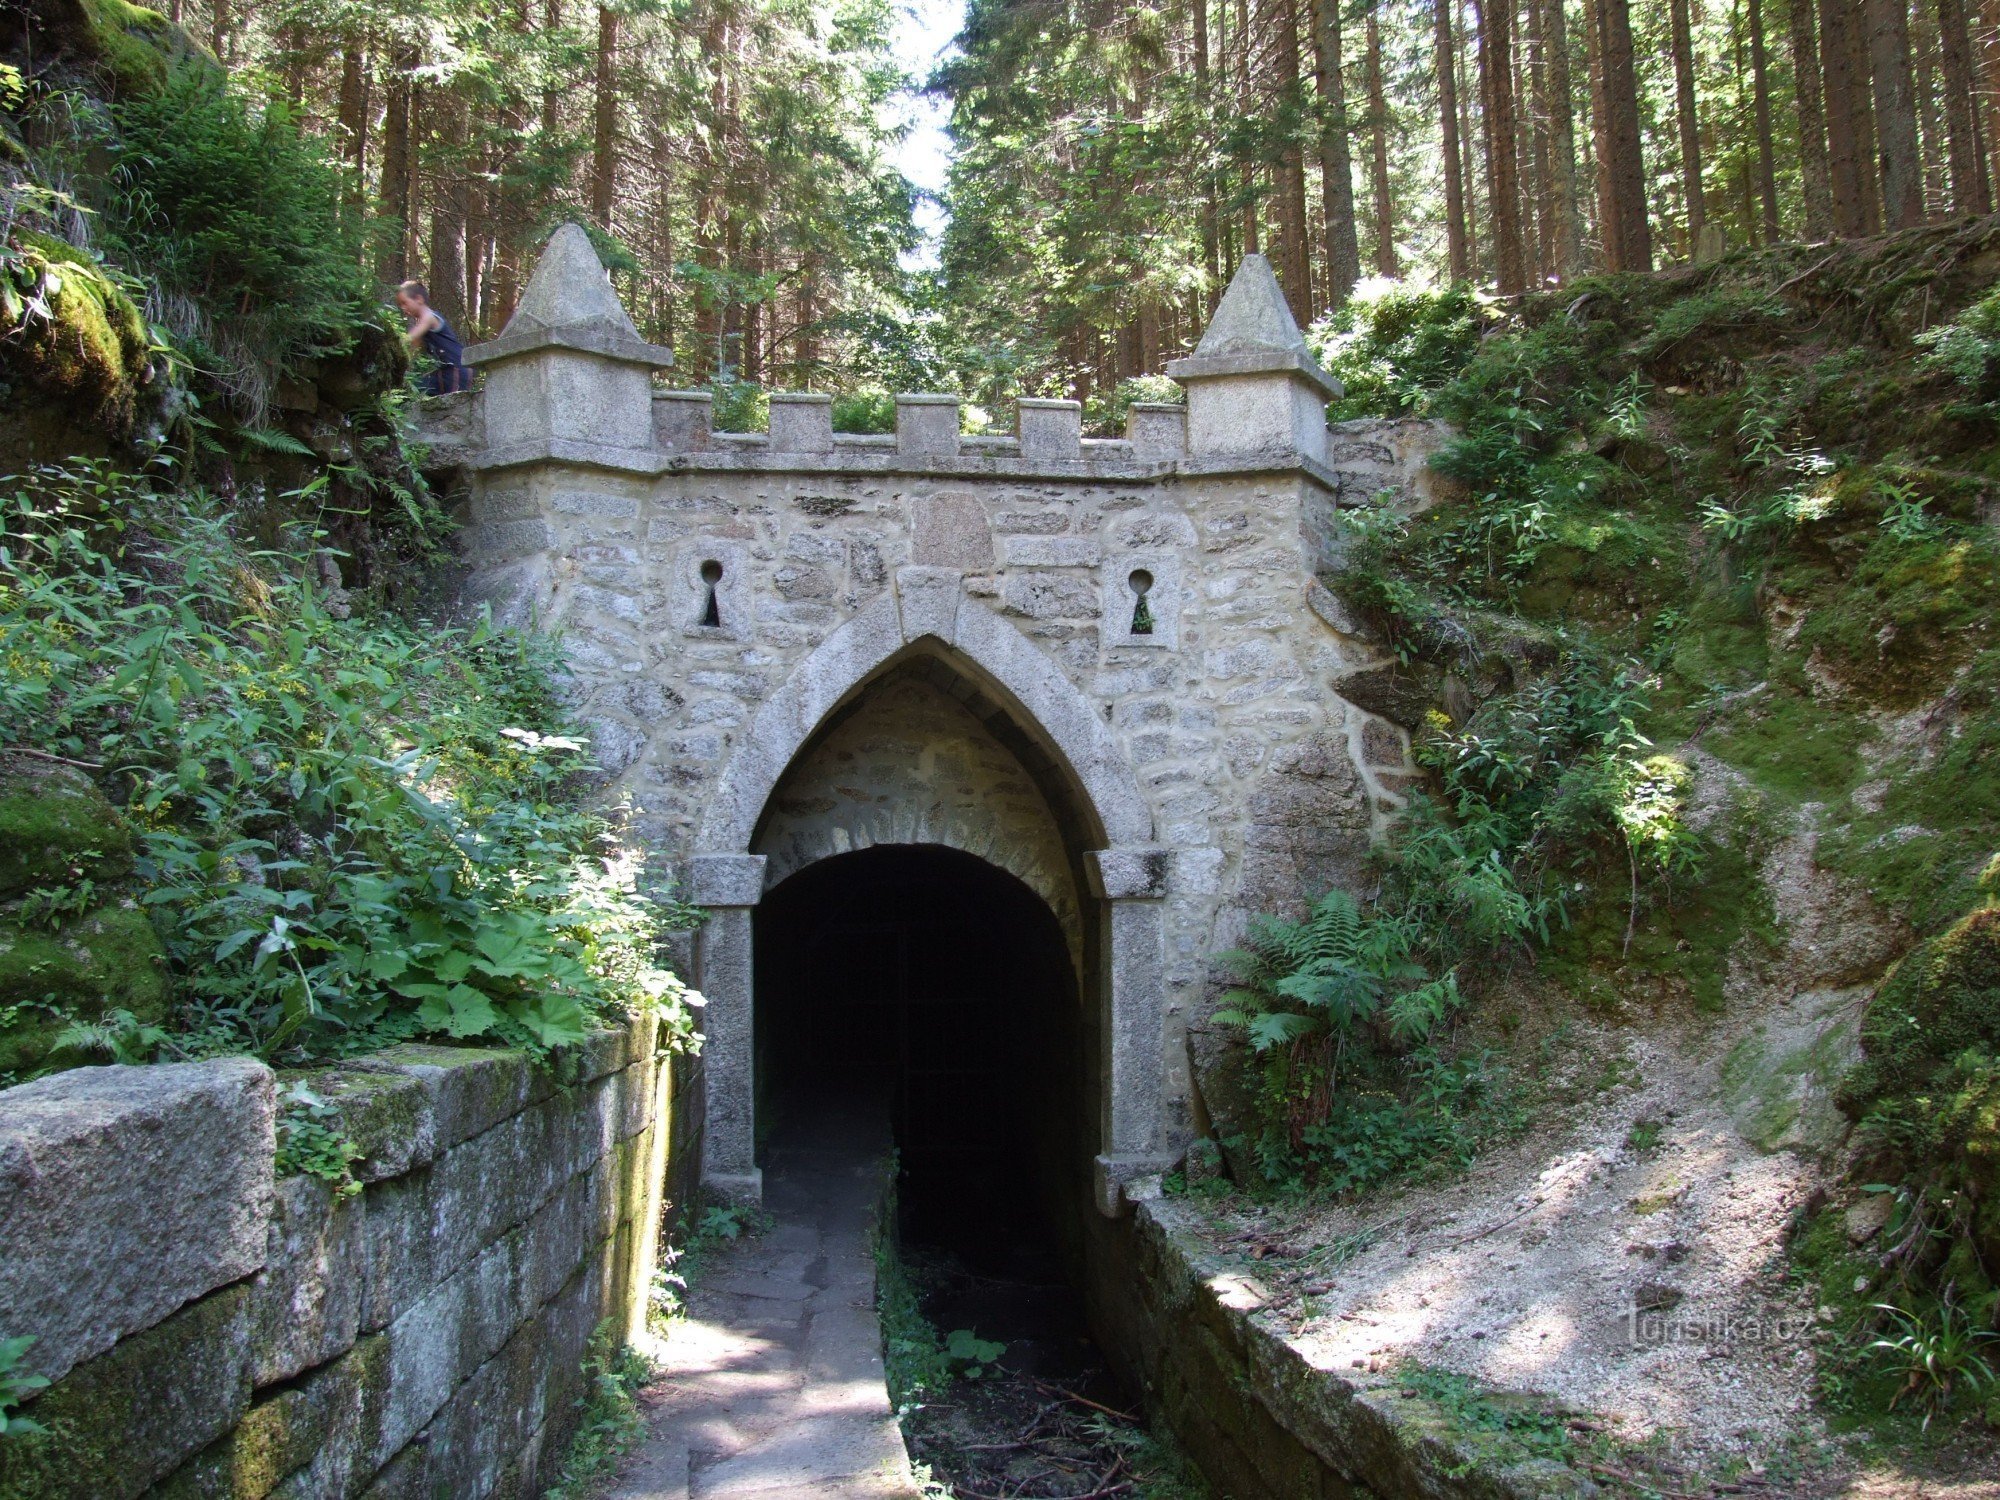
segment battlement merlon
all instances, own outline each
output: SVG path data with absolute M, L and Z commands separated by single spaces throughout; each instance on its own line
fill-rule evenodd
M 1341 478 L 1329 467 L 1324 404 L 1342 388 L 1314 362 L 1264 256 L 1246 256 L 1195 353 L 1167 368 L 1187 391 L 1186 403 L 1134 403 L 1122 439 L 1085 439 L 1079 402 L 1022 398 L 1017 434 L 967 437 L 959 432 L 959 396 L 943 394 L 898 395 L 894 435 L 835 434 L 829 395 L 774 392 L 769 435 L 716 432 L 709 392 L 655 390 L 652 376 L 673 364 L 671 352 L 639 338 L 584 230 L 572 223 L 553 235 L 510 322 L 497 338 L 467 350 L 466 361 L 487 371 L 484 392 L 441 400 L 425 413 L 424 432 L 439 459 L 477 473 L 556 463 L 642 476 L 689 472 L 795 473 L 989 478 L 1064 483 L 1152 483 L 1174 478 L 1292 473 L 1337 500 Z

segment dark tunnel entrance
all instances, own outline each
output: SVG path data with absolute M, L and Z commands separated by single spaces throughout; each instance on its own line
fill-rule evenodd
M 808 1128 L 815 1112 L 865 1105 L 887 1113 L 898 1149 L 901 1234 L 911 1244 L 936 1246 L 976 1264 L 1053 1253 L 1067 1261 L 1080 1251 L 1078 1215 L 1087 1211 L 1090 1155 L 1083 1018 L 1069 946 L 1048 904 L 1015 877 L 976 857 L 938 846 L 886 846 L 821 859 L 782 882 L 760 905 L 755 917 L 760 1128 L 775 1133 Z

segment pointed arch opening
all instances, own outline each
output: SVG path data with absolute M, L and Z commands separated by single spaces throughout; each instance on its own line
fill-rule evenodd
M 1075 1035 L 1067 1050 L 1080 1072 L 1068 1112 L 1091 1117 L 1077 1141 L 1094 1164 L 1098 1208 L 1117 1212 L 1120 1182 L 1160 1165 L 1163 1003 L 1160 898 L 1165 890 L 1166 855 L 1150 845 L 1152 814 L 1118 742 L 1064 671 L 1006 619 L 965 593 L 959 575 L 904 568 L 896 586 L 837 629 L 763 702 L 739 739 L 702 820 L 690 869 L 689 894 L 712 913 L 698 941 L 698 979 L 707 999 L 705 1179 L 718 1191 L 751 1198 L 761 1193 L 760 1146 L 771 1126 L 772 1030 L 759 1018 L 761 975 L 781 963 L 755 914 L 766 896 L 811 872 L 872 850 L 949 849 L 1026 888 L 1048 913 L 1066 952 Z M 956 901 L 977 907 L 972 883 L 955 883 Z

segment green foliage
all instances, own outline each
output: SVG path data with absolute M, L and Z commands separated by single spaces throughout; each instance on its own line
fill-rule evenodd
M 0 1337 L 0 1440 L 37 1434 L 46 1431 L 41 1424 L 18 1414 L 20 1406 L 51 1383 L 41 1375 L 19 1373 L 23 1357 L 36 1340 L 33 1336 Z
M 255 103 L 212 70 L 181 66 L 157 90 L 120 99 L 112 110 L 112 129 L 103 143 L 113 164 L 104 186 L 103 219 L 107 248 L 172 294 L 206 310 L 206 318 L 183 322 L 176 331 L 196 362 L 225 369 L 251 364 L 295 369 L 303 359 L 347 349 L 358 326 L 374 319 L 370 287 L 359 269 L 363 246 L 359 221 L 345 210 L 342 173 L 276 100 Z
M 646 1424 L 636 1399 L 638 1391 L 652 1378 L 652 1367 L 638 1351 L 618 1343 L 612 1323 L 606 1322 L 594 1331 L 583 1367 L 585 1391 L 578 1399 L 579 1423 L 556 1477 L 546 1493 L 550 1500 L 583 1500 L 600 1492 L 603 1483 L 615 1473 L 620 1460 L 643 1435 Z
M 1941 1073 L 1969 1050 L 2000 1053 L 2000 907 L 1988 906 L 1969 914 L 1945 932 L 1915 947 L 1880 986 L 1864 1013 L 1861 1034 L 1863 1058 L 1841 1088 L 1842 1105 L 1858 1115 L 1886 1100 L 1927 1097 Z
M 0 485 L 0 526 L 9 570 L 0 586 L 0 737 L 113 768 L 137 835 L 137 870 L 181 991 L 171 1027 L 180 1051 L 253 1050 L 276 1060 L 347 1054 L 409 1035 L 489 1036 L 541 1053 L 582 1038 L 593 1017 L 657 1008 L 677 1037 L 691 1032 L 680 984 L 653 959 L 661 927 L 677 915 L 638 894 L 636 866 L 615 848 L 605 818 L 582 808 L 590 764 L 556 707 L 551 645 L 479 624 L 462 631 L 378 614 L 331 615 L 316 590 L 311 536 L 252 552 L 207 496 L 112 481 L 96 470 L 43 470 Z
M 1323 896 L 1305 922 L 1293 923 L 1262 916 L 1253 921 L 1251 948 L 1223 956 L 1237 971 L 1240 986 L 1225 993 L 1216 1023 L 1243 1026 L 1255 1052 L 1325 1034 L 1343 1048 L 1366 1026 L 1379 1021 L 1393 1040 L 1412 1044 L 1425 1040 L 1457 1003 L 1455 979 L 1450 973 L 1433 980 L 1413 956 L 1412 932 L 1402 923 L 1364 913 L 1350 893 L 1336 889 Z
M 1462 286 L 1435 289 L 1406 283 L 1373 284 L 1315 324 L 1308 338 L 1323 367 L 1343 384 L 1346 394 L 1328 408 L 1331 421 L 1419 414 L 1426 410 L 1433 396 L 1465 371 L 1492 316 L 1487 306 L 1472 289 Z
M 760 1208 L 728 1203 L 705 1205 L 681 1243 L 664 1245 L 649 1297 L 651 1320 L 659 1331 L 664 1331 L 685 1312 L 688 1295 L 716 1252 L 747 1235 L 761 1234 L 770 1225 L 770 1217 Z
M 1919 334 L 1917 342 L 1926 350 L 1924 364 L 1930 369 L 1949 377 L 1972 396 L 1976 411 L 1989 416 L 2000 413 L 2000 286 L 1995 287 L 1962 311 L 1955 320 Z
M 31 385 L 43 399 L 65 404 L 86 421 L 98 424 L 121 436 L 130 431 L 139 413 L 143 391 L 155 376 L 153 335 L 139 307 L 144 291 L 137 283 L 68 242 L 16 225 L 10 240 L 0 238 L 0 368 Z
M 305 1080 L 291 1080 L 280 1089 L 274 1172 L 280 1177 L 298 1174 L 308 1175 L 331 1186 L 339 1199 L 360 1192 L 360 1185 L 352 1176 L 352 1163 L 362 1155 L 360 1147 L 343 1131 L 341 1111 L 314 1092 Z
M 894 432 L 896 411 L 893 393 L 881 386 L 865 386 L 836 395 L 831 405 L 831 421 L 835 432 L 855 434 L 886 435 Z
M 882 1331 L 885 1373 L 891 1404 L 900 1416 L 949 1389 L 956 1373 L 942 1337 L 921 1310 L 921 1291 L 908 1265 L 898 1253 L 890 1226 L 894 1223 L 892 1205 L 885 1207 L 875 1243 L 877 1309 Z
M 1995 1382 L 1994 1368 L 1982 1352 L 1984 1347 L 2000 1341 L 2000 1333 L 1970 1326 L 1948 1300 L 1920 1314 L 1892 1304 L 1876 1304 L 1894 1325 L 1893 1332 L 1869 1345 L 1899 1382 L 1888 1408 L 1892 1409 L 1905 1398 L 1924 1411 L 1924 1425 L 1949 1408 L 1960 1393 L 1976 1397 Z
M 1557 671 L 1492 699 L 1457 729 L 1439 713 L 1418 745 L 1418 759 L 1437 775 L 1439 796 L 1414 796 L 1387 853 L 1380 895 L 1365 909 L 1346 891 L 1328 893 L 1304 923 L 1258 921 L 1248 950 L 1228 956 L 1239 978 L 1213 1019 L 1244 1029 L 1263 1115 L 1255 1148 L 1266 1179 L 1340 1193 L 1363 1191 L 1414 1169 L 1469 1164 L 1471 1148 L 1507 1124 L 1499 1070 L 1485 1055 L 1454 1056 L 1445 1038 L 1464 1002 L 1458 971 L 1469 962 L 1551 943 L 1566 923 L 1578 882 L 1615 858 L 1626 880 L 1628 949 L 1645 905 L 1694 880 L 1705 854 L 1683 815 L 1689 772 L 1672 757 L 1653 755 L 1634 725 L 1648 703 L 1639 669 L 1577 652 Z
M 1423 1366 L 1410 1366 L 1396 1372 L 1396 1384 L 1402 1391 L 1429 1402 L 1459 1436 L 1473 1439 L 1486 1461 L 1507 1464 L 1536 1459 L 1568 1464 L 1577 1457 L 1578 1451 L 1567 1414 L 1524 1395 L 1498 1391 L 1458 1372 Z
M 120 1008 L 110 1010 L 97 1018 L 72 1020 L 57 1033 L 51 1049 L 55 1056 L 122 1065 L 136 1065 L 149 1062 L 169 1040 L 169 1033 L 161 1027 L 136 1017 L 131 1011 Z
M 1157 403 L 1182 404 L 1186 396 L 1179 383 L 1163 375 L 1145 375 L 1128 378 L 1119 382 L 1107 393 L 1095 393 L 1084 402 L 1083 421 L 1088 431 L 1101 436 L 1123 437 L 1130 408 L 1136 403 Z
M 944 1353 L 954 1374 L 962 1379 L 979 1380 L 997 1365 L 1006 1348 L 1004 1343 L 980 1339 L 973 1330 L 960 1328 L 950 1331 L 944 1343 Z

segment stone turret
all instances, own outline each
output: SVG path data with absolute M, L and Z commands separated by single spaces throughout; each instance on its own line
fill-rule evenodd
M 592 457 L 601 452 L 648 451 L 655 447 L 651 381 L 652 371 L 672 366 L 671 351 L 643 341 L 619 300 L 584 229 L 567 223 L 552 236 L 510 321 L 498 338 L 466 350 L 466 362 L 487 370 L 484 400 L 487 432 L 506 435 L 500 446 L 542 456 Z
M 1322 464 L 1328 455 L 1324 404 L 1342 395 L 1342 387 L 1318 365 L 1308 348 L 1280 288 L 1269 260 L 1260 254 L 1246 255 L 1192 356 L 1169 363 L 1165 372 L 1187 388 L 1188 453 L 1196 459 L 1246 458 L 1290 449 Z

